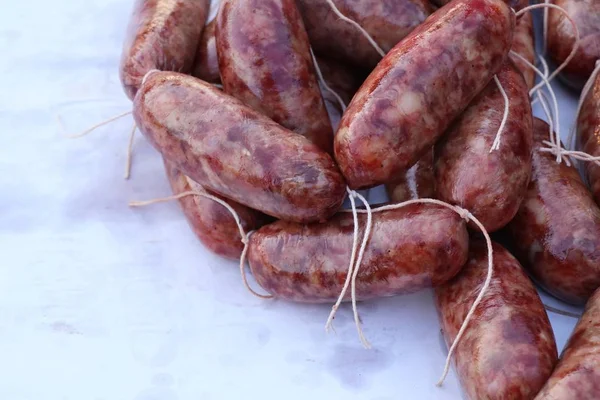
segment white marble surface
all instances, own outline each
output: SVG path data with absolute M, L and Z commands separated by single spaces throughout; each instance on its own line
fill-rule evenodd
M 358 343 L 349 307 L 342 307 L 336 320 L 337 334 L 326 335 L 323 328 L 330 306 L 308 306 L 256 299 L 243 289 L 236 265 L 212 255 L 196 241 L 176 203 L 131 210 L 127 201 L 170 194 L 158 154 L 139 136 L 135 144 L 134 174 L 130 182 L 122 179 L 127 138 L 132 122 L 128 117 L 79 140 L 67 140 L 56 117 L 61 117 L 67 132 L 76 132 L 131 107 L 118 82 L 117 67 L 131 0 L 58 0 L 5 3 L 0 16 L 0 127 L 4 141 L 0 151 L 0 400 L 179 400 L 256 398 L 261 399 L 456 399 L 462 396 L 453 372 L 442 389 L 433 386 L 443 368 L 445 355 L 430 291 L 360 304 L 365 331 L 375 348 L 367 352 Z M 551 314 L 559 346 L 563 346 L 575 322 L 571 319 Z M 564 136 L 572 118 L 575 99 L 560 91 Z

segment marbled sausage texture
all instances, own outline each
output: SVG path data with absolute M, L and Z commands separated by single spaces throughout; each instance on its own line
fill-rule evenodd
M 567 302 L 575 304 L 584 304 L 600 284 L 600 212 L 589 191 L 581 179 L 575 167 L 556 162 L 556 155 L 539 152 L 543 140 L 548 140 L 549 134 L 548 124 L 536 118 L 534 122 L 534 143 L 532 177 L 527 193 L 516 216 L 508 226 L 514 243 L 515 253 L 523 265 L 540 284 L 550 293 Z
M 514 13 L 501 0 L 455 0 L 446 7 L 439 9 L 388 53 L 366 80 L 354 97 L 343 117 L 334 139 L 335 158 L 350 187 L 354 189 L 367 188 L 392 181 L 416 163 L 432 146 L 456 117 L 466 108 L 469 103 L 487 84 L 504 63 L 512 42 L 514 23 Z
M 209 11 L 209 0 L 136 0 L 128 27 L 120 64 L 120 78 L 125 92 L 129 98 L 133 100 L 145 74 L 152 69 L 190 73 L 196 53 L 196 49 Z
M 323 221 L 332 216 L 340 208 L 346 193 L 344 181 L 331 157 L 305 138 L 284 128 L 209 84 L 193 77 L 173 72 L 155 72 L 147 76 L 134 101 L 134 116 L 140 130 L 154 147 L 183 173 L 207 189 L 274 217 L 301 222 Z
M 373 228 L 357 278 L 357 299 L 361 300 L 414 292 L 421 289 L 439 285 L 453 277 L 465 263 L 468 251 L 468 236 L 464 222 L 456 213 L 444 207 L 418 204 L 373 214 Z M 335 301 L 340 294 L 345 281 L 352 248 L 354 227 L 352 213 L 342 211 L 325 223 L 306 225 L 280 221 L 265 226 L 254 233 L 250 239 L 248 258 L 252 274 L 261 286 L 276 297 L 292 301 L 318 303 Z M 367 217 L 361 213 L 359 220 L 360 234 L 362 238 Z M 349 290 L 346 299 L 351 299 Z
M 550 375 L 557 360 L 557 350 L 554 335 L 544 306 L 535 288 L 517 260 L 500 245 L 493 243 L 494 257 L 494 271 L 491 283 L 485 295 L 475 311 L 454 354 L 454 362 L 458 376 L 467 399 L 472 400 L 531 400 L 539 391 Z M 467 264 L 455 278 L 435 290 L 435 299 L 444 336 L 448 347 L 452 344 L 467 314 L 485 281 L 488 268 L 488 257 L 487 248 L 483 240 L 472 241 Z

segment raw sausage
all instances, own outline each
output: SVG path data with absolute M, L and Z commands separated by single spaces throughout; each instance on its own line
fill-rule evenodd
M 514 25 L 514 13 L 500 0 L 455 0 L 447 6 L 441 8 L 388 53 L 366 80 L 354 97 L 342 119 L 334 141 L 335 158 L 350 187 L 354 189 L 366 188 L 391 181 L 418 161 L 442 134 L 452 121 L 485 86 L 504 63 L 511 45 Z
M 529 5 L 529 1 L 527 0 L 504 0 L 509 6 L 517 11 Z M 432 0 L 433 3 L 440 7 L 445 5 L 449 3 L 451 0 Z
M 597 74 L 595 80 L 582 104 L 580 113 L 577 123 L 577 136 L 580 148 L 585 152 L 594 156 L 600 156 L 600 74 Z M 600 166 L 592 162 L 585 162 L 584 166 L 588 181 L 590 185 L 592 194 L 597 204 L 600 204 Z
M 586 310 L 576 326 L 562 354 L 559 362 L 550 378 L 535 400 L 597 400 L 600 393 L 600 290 L 597 290 L 587 303 Z
M 208 14 L 209 6 L 209 0 L 137 0 L 128 27 L 120 65 L 120 78 L 125 92 L 129 98 L 133 99 L 146 73 L 154 69 L 176 71 L 186 73 L 190 72 L 195 57 L 197 45 Z
M 310 46 L 303 22 L 294 0 L 222 0 L 216 20 L 216 39 L 220 72 L 224 91 L 237 98 L 250 107 L 266 115 L 286 128 L 306 137 L 326 152 L 332 153 L 333 139 L 333 132 L 319 87 L 310 50 Z
M 590 75 L 594 68 L 595 61 L 600 58 L 600 3 L 596 0 L 552 0 L 551 2 L 565 9 L 576 24 L 579 32 L 580 38 L 579 46 L 575 56 L 562 72 L 561 76 L 567 84 L 576 88 L 581 88 Z M 572 50 L 575 42 L 575 33 L 571 24 L 561 11 L 549 8 L 548 15 L 547 47 L 550 57 L 558 64 L 563 63 Z
M 302 13 L 311 44 L 318 54 L 330 56 L 344 60 L 366 69 L 371 70 L 381 60 L 381 56 L 356 27 L 349 23 L 340 19 L 334 12 L 326 0 L 297 0 L 298 6 Z M 388 51 L 407 35 L 411 31 L 424 21 L 434 11 L 427 0 L 332 0 L 342 14 L 355 21 L 370 34 L 370 35 L 384 51 Z
M 437 206 L 418 204 L 373 214 L 373 230 L 357 278 L 357 299 L 362 300 L 411 292 L 441 284 L 454 276 L 466 261 L 468 250 L 468 236 L 464 221 L 453 211 Z M 354 227 L 352 213 L 341 212 L 326 223 L 307 225 L 279 221 L 261 228 L 250 237 L 248 259 L 253 276 L 264 289 L 276 297 L 292 301 L 318 303 L 335 301 L 340 294 L 345 281 L 352 248 Z M 359 220 L 361 238 L 367 217 L 361 213 Z
M 525 195 L 531 174 L 533 120 L 528 90 L 522 75 L 512 62 L 508 61 L 498 73 L 497 77 L 509 100 L 508 118 L 501 134 L 499 149 L 489 152 L 502 122 L 505 106 L 505 100 L 493 79 L 482 92 L 473 100 L 465 111 L 453 124 L 436 146 L 436 159 L 435 166 L 436 188 L 438 198 L 446 202 L 468 209 L 484 226 L 489 233 L 495 231 L 506 225 L 515 215 Z
M 331 157 L 305 138 L 284 128 L 209 84 L 193 77 L 178 73 L 157 71 L 146 76 L 146 80 L 136 95 L 133 112 L 137 125 L 152 145 L 158 150 L 183 173 L 206 188 L 230 199 L 275 217 L 300 222 L 313 222 L 326 220 L 340 208 L 346 193 L 344 181 Z
M 216 24 L 214 18 L 206 26 L 201 36 L 196 53 L 196 57 L 192 71 L 192 75 L 209 83 L 220 83 L 221 81 L 217 56 L 217 50 L 215 38 L 215 28 Z
M 225 207 L 210 199 L 199 196 L 190 196 L 179 199 L 180 205 L 193 231 L 204 245 L 213 252 L 226 258 L 239 259 L 244 246 L 241 240 L 239 229 L 233 216 Z M 257 229 L 269 221 L 268 217 L 259 212 L 210 192 L 205 192 L 225 200 L 237 213 L 245 232 Z M 177 170 L 174 164 L 164 159 L 164 164 L 168 179 L 174 194 L 179 194 L 190 191 L 201 192 L 205 191 L 201 186 Z
M 549 133 L 547 123 L 536 118 L 534 122 L 534 143 L 532 177 L 524 200 L 517 214 L 508 226 L 514 243 L 515 254 L 532 275 L 548 292 L 569 303 L 583 304 L 600 285 L 600 212 L 587 188 L 582 181 L 575 167 L 569 167 L 562 163 L 557 163 L 555 155 L 539 152 L 543 140 L 547 140 Z
M 422 158 L 398 179 L 385 185 L 386 191 L 391 202 L 398 203 L 413 199 L 434 197 L 435 193 L 435 179 L 433 165 L 434 153 L 433 148 L 428 152 Z
M 526 13 L 517 20 L 515 28 L 513 42 L 511 50 L 519 54 L 532 64 L 535 65 L 535 50 L 534 31 L 533 18 L 531 13 Z M 534 86 L 535 78 L 535 71 L 524 62 L 516 57 L 511 58 L 524 77 L 528 88 L 530 89 Z
M 553 332 L 543 304 L 533 285 L 516 259 L 506 250 L 497 243 L 493 243 L 494 257 L 494 271 L 491 284 L 469 323 L 465 332 L 454 353 L 456 371 L 467 398 L 472 400 L 531 399 L 536 395 L 550 375 L 557 360 L 557 350 Z M 468 312 L 480 291 L 487 276 L 488 255 L 485 241 L 472 241 L 467 264 L 455 278 L 435 290 L 435 300 L 446 343 L 451 346 Z

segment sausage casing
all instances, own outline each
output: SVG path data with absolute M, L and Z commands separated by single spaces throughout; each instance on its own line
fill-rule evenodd
M 491 81 L 483 91 L 473 100 L 465 111 L 452 125 L 436 146 L 435 174 L 436 178 L 436 191 L 439 199 L 468 209 L 484 226 L 489 233 L 495 231 L 506 225 L 515 215 L 525 195 L 531 174 L 533 120 L 528 91 L 523 76 L 509 60 L 496 75 L 509 100 L 508 118 L 501 134 L 499 149 L 490 151 L 499 130 L 505 109 L 505 101 L 495 81 Z
M 468 236 L 464 222 L 456 213 L 443 207 L 417 204 L 373 214 L 373 229 L 357 277 L 357 300 L 408 293 L 441 284 L 455 275 L 466 261 L 468 249 Z M 248 258 L 252 273 L 261 286 L 276 297 L 294 301 L 315 303 L 335 301 L 340 294 L 345 281 L 352 248 L 354 227 L 352 213 L 342 211 L 325 223 L 305 225 L 279 221 L 259 229 L 250 238 Z M 360 238 L 364 231 L 366 216 L 362 213 L 359 218 Z
M 129 98 L 133 99 L 146 73 L 152 69 L 175 71 L 186 73 L 190 72 L 194 61 L 196 50 L 209 10 L 209 0 L 137 0 L 128 27 L 120 64 L 120 78 L 126 94 Z
M 511 45 L 514 25 L 514 14 L 501 0 L 455 0 L 446 7 L 439 9 L 388 53 L 366 80 L 354 97 L 343 117 L 334 139 L 335 158 L 350 187 L 354 189 L 366 188 L 392 181 L 418 161 L 443 133 L 452 121 L 485 86 L 504 63 Z
M 509 6 L 517 11 L 525 7 L 529 4 L 529 0 L 504 0 Z M 451 0 L 432 0 L 433 3 L 440 7 L 450 3 Z
M 216 39 L 220 72 L 224 91 L 237 98 L 250 107 L 266 115 L 281 125 L 307 138 L 328 153 L 332 153 L 333 139 L 333 132 L 321 93 L 310 50 L 310 43 L 300 14 L 294 0 L 222 0 L 216 20 Z
M 567 302 L 575 304 L 583 304 L 600 285 L 600 212 L 589 191 L 582 181 L 575 167 L 556 162 L 556 158 L 553 154 L 539 152 L 543 140 L 548 140 L 549 128 L 545 122 L 536 118 L 534 122 L 534 145 L 532 169 L 532 178 L 525 197 L 515 217 L 508 225 L 513 241 L 515 253 L 523 265 L 541 286 L 555 296 Z
M 563 8 L 574 21 L 578 28 L 580 39 L 579 46 L 575 56 L 569 63 L 560 75 L 566 83 L 576 88 L 581 88 L 593 70 L 596 60 L 600 58 L 600 2 L 593 0 L 552 0 L 551 3 Z M 563 63 L 570 54 L 575 43 L 575 32 L 572 25 L 563 13 L 554 9 L 548 9 L 548 18 L 547 46 L 550 57 L 558 64 Z
M 519 54 L 532 64 L 535 65 L 535 47 L 533 17 L 530 13 L 525 13 L 516 22 L 513 42 L 511 50 Z M 524 77 L 528 88 L 530 89 L 534 86 L 535 80 L 535 71 L 524 62 L 516 57 L 511 58 Z
M 577 122 L 577 138 L 581 149 L 585 152 L 596 157 L 600 155 L 600 72 L 596 78 L 581 106 L 581 110 Z M 600 204 L 600 166 L 593 162 L 586 162 L 584 166 L 588 181 L 590 185 L 591 191 L 597 204 Z
M 386 191 L 391 202 L 395 203 L 399 203 L 410 200 L 421 198 L 430 198 L 435 196 L 435 178 L 433 165 L 434 157 L 434 151 L 432 147 L 417 163 L 395 180 L 385 185 Z
M 193 77 L 173 72 L 155 72 L 147 76 L 134 101 L 134 117 L 140 130 L 154 147 L 183 173 L 207 189 L 252 208 L 278 218 L 302 222 L 324 221 L 331 216 L 340 208 L 346 193 L 344 181 L 331 157 L 305 138 L 284 128 L 209 84 Z
M 381 60 L 381 56 L 357 28 L 351 24 L 339 18 L 334 12 L 326 0 L 297 0 L 298 6 L 302 13 L 311 44 L 318 54 L 338 58 L 370 70 Z M 427 0 L 332 0 L 342 14 L 355 21 L 369 34 L 384 51 L 388 51 L 392 48 L 411 31 L 424 21 L 433 10 Z
M 597 400 L 600 393 L 600 290 L 597 290 L 593 296 L 589 299 L 584 313 L 575 328 L 562 354 L 560 360 L 553 373 L 535 400 Z
M 473 400 L 532 399 L 548 379 L 557 360 L 557 350 L 553 332 L 543 304 L 533 285 L 517 260 L 500 245 L 493 243 L 494 257 L 494 270 L 491 283 L 481 302 L 476 309 L 454 353 L 454 360 L 458 376 L 467 398 Z M 466 316 L 479 293 L 487 276 L 488 256 L 485 241 L 472 241 L 467 263 L 455 278 L 435 290 L 435 300 L 446 343 L 451 346 Z
M 192 71 L 192 75 L 209 83 L 220 83 L 221 81 L 218 62 L 215 35 L 215 19 L 212 19 L 206 26 L 200 38 Z
M 200 196 L 188 196 L 179 199 L 180 205 L 193 231 L 203 244 L 211 251 L 223 257 L 234 259 L 239 259 L 244 246 L 236 221 L 230 212 L 222 205 L 210 199 Z M 210 192 L 206 191 L 198 184 L 177 170 L 172 163 L 165 159 L 164 164 L 168 180 L 175 195 L 191 191 L 206 192 L 225 201 L 234 209 L 238 216 L 245 233 L 257 229 L 268 221 L 268 217 L 259 212 Z

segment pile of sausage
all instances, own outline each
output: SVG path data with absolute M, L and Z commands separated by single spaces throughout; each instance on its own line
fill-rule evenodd
M 533 20 L 528 12 L 517 18 L 514 13 L 528 5 L 526 0 L 436 0 L 434 5 L 425 0 L 221 0 L 216 18 L 207 22 L 209 0 L 138 0 L 135 4 L 120 69 L 123 88 L 133 102 L 135 120 L 141 132 L 162 155 L 173 193 L 207 192 L 231 205 L 248 237 L 242 237 L 235 218 L 224 206 L 201 196 L 181 197 L 180 204 L 195 233 L 212 252 L 238 260 L 245 246 L 250 269 L 259 285 L 275 297 L 298 302 L 333 302 L 342 291 L 355 235 L 354 215 L 340 210 L 348 191 L 385 185 L 392 203 L 429 196 L 469 210 L 489 232 L 500 233 L 506 248 L 494 242 L 494 271 L 490 285 L 454 354 L 455 366 L 466 396 L 471 399 L 600 399 L 600 290 L 600 239 L 600 166 L 586 163 L 587 186 L 574 166 L 556 162 L 554 155 L 538 151 L 551 132 L 547 123 L 532 116 L 529 92 L 534 83 L 534 72 L 524 61 L 508 55 L 512 50 L 534 64 Z M 452 343 L 487 275 L 487 251 L 475 227 L 450 209 L 430 204 L 413 204 L 406 207 L 374 213 L 372 229 L 356 281 L 356 297 L 360 300 L 402 294 L 433 286 L 441 324 L 447 343 Z M 578 90 L 589 78 L 600 55 L 600 3 L 596 0 L 553 0 L 575 20 L 580 38 L 578 53 L 561 76 Z M 532 280 L 562 301 L 588 306 L 559 362 L 551 324 Z M 583 100 L 578 122 L 578 142 L 584 152 L 600 157 L 600 73 Z M 566 58 L 574 45 L 574 29 L 558 9 L 548 10 L 547 41 L 549 54 L 558 65 Z M 364 236 L 366 215 L 359 214 L 358 234 Z

